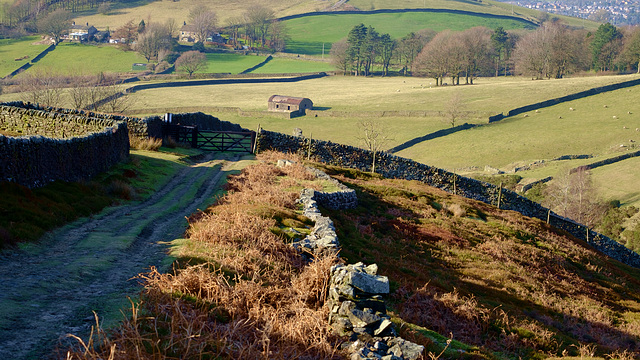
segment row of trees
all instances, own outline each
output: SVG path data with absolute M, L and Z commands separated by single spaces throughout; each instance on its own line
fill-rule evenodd
M 403 74 L 410 70 L 414 74 L 436 78 L 436 85 L 443 85 L 445 77 L 450 77 L 452 85 L 460 84 L 460 77 L 464 78 L 464 83 L 473 83 L 474 77 L 481 76 L 516 74 L 530 76 L 534 79 L 561 78 L 568 74 L 583 71 L 638 71 L 640 67 L 640 27 L 619 29 L 610 24 L 603 24 L 594 32 L 572 29 L 556 21 L 544 22 L 536 31 L 505 31 L 501 26 L 492 31 L 481 26 L 458 32 L 446 30 L 436 34 L 428 31 L 410 34 L 399 40 L 391 39 L 388 34 L 379 34 L 373 27 L 360 24 L 354 27 L 345 39 L 333 44 L 331 52 L 334 65 L 342 72 L 368 76 L 375 65 L 386 76 L 391 65 L 396 65 Z
M 355 75 L 369 75 L 375 65 L 381 67 L 384 75 L 388 75 L 390 65 L 393 63 L 402 65 L 402 73 L 406 73 L 422 48 L 435 33 L 429 30 L 425 30 L 418 33 L 410 33 L 400 40 L 392 39 L 389 34 L 380 34 L 371 26 L 367 27 L 363 24 L 358 24 L 350 31 L 347 38 L 334 43 L 331 48 L 331 56 L 333 64 L 344 73 L 351 72 Z

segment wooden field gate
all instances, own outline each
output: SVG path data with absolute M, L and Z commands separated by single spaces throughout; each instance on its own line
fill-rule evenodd
M 234 131 L 223 131 L 199 130 L 197 126 L 191 126 L 168 124 L 163 124 L 163 137 L 169 136 L 179 143 L 188 143 L 194 148 L 198 148 L 206 151 L 225 152 L 236 152 L 253 153 L 257 134 L 253 131 L 240 132 Z

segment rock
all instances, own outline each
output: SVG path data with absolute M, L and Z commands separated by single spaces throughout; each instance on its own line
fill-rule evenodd
M 387 319 L 383 319 L 380 324 L 374 331 L 374 336 L 379 336 L 389 330 L 390 330 L 393 323 L 389 320 Z
M 393 354 L 404 358 L 410 360 L 415 360 L 419 358 L 422 354 L 424 350 L 424 346 L 416 344 L 412 342 L 405 340 L 401 338 L 392 338 L 388 343 L 392 346 L 389 352 L 391 353 L 393 348 Z M 400 351 L 400 355 L 398 355 L 398 348 Z
M 358 289 L 364 292 L 372 294 L 389 294 L 389 282 L 387 276 L 382 276 L 370 275 L 366 273 L 357 272 L 353 272 L 348 275 L 347 280 L 349 284 Z

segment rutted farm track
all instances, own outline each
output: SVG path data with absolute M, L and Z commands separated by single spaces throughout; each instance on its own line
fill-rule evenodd
M 21 250 L 0 255 L 0 359 L 36 359 L 52 357 L 54 347 L 69 333 L 86 337 L 95 322 L 93 312 L 113 318 L 127 301 L 127 296 L 135 296 L 140 289 L 133 277 L 152 266 L 161 266 L 166 257 L 166 246 L 161 243 L 181 237 L 186 227 L 186 217 L 200 209 L 218 188 L 231 162 L 224 160 L 205 161 L 185 168 L 160 190 L 143 202 L 111 208 L 94 217 L 80 220 L 48 235 L 41 243 Z

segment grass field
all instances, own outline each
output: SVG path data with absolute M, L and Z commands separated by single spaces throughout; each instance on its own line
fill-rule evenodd
M 48 44 L 42 45 L 34 45 L 33 43 L 41 39 L 39 36 L 30 36 L 19 39 L 4 39 L 0 40 L 0 77 L 6 76 L 23 65 L 31 61 L 32 59 L 49 46 Z M 19 58 L 25 58 L 21 60 L 15 61 Z
M 267 58 L 264 56 L 255 56 L 235 54 L 206 54 L 207 62 L 207 66 L 197 73 L 226 73 L 237 74 L 260 63 Z
M 539 11 L 491 0 L 476 1 L 464 0 L 398 0 L 394 1 L 384 0 L 350 0 L 349 4 L 364 10 L 391 9 L 418 8 L 453 8 L 467 11 L 480 12 L 501 15 L 512 15 L 526 18 L 533 19 L 540 15 Z M 552 17 L 557 17 L 569 25 L 577 27 L 584 27 L 588 29 L 596 29 L 599 24 L 594 22 L 560 15 L 548 14 Z
M 130 20 L 137 23 L 143 19 L 147 22 L 164 22 L 170 19 L 174 20 L 179 24 L 188 20 L 188 15 L 191 9 L 202 4 L 212 7 L 218 18 L 218 25 L 225 26 L 229 18 L 241 16 L 250 8 L 258 5 L 273 9 L 279 16 L 283 16 L 320 10 L 328 3 L 309 0 L 291 0 L 287 1 L 269 0 L 224 0 L 224 7 L 217 3 L 213 5 L 210 1 L 202 0 L 182 0 L 180 1 L 138 1 L 114 4 L 114 10 L 107 14 L 97 14 L 95 10 L 83 12 L 76 18 L 76 22 L 83 23 L 88 22 L 99 28 L 109 27 L 113 29 L 120 27 Z
M 252 73 L 267 74 L 299 73 L 314 72 L 330 71 L 334 70 L 334 66 L 327 62 L 317 61 L 300 60 L 285 58 L 281 58 L 275 57 L 265 65 L 253 71 Z
M 51 69 L 53 72 L 61 74 L 96 74 L 100 72 L 110 73 L 121 72 L 130 72 L 133 63 L 146 63 L 146 59 L 134 51 L 128 52 L 123 51 L 111 46 L 96 46 L 65 42 L 60 44 L 32 67 L 24 73 L 45 69 Z
M 557 105 L 535 112 L 506 119 L 498 123 L 454 134 L 443 138 L 435 139 L 400 152 L 399 155 L 437 166 L 449 168 L 490 165 L 499 168 L 508 168 L 510 164 L 520 162 L 554 158 L 563 155 L 588 154 L 601 155 L 620 151 L 620 145 L 633 145 L 629 140 L 640 141 L 640 132 L 636 132 L 635 128 L 640 128 L 640 120 L 636 114 L 640 113 L 640 105 L 636 100 L 640 91 L 640 87 L 633 87 Z
M 288 20 L 285 23 L 291 38 L 287 43 L 287 52 L 306 54 L 322 54 L 323 43 L 325 43 L 325 53 L 329 52 L 330 44 L 346 37 L 348 33 L 356 24 L 363 23 L 368 26 L 372 26 L 380 33 L 389 33 L 392 38 L 401 38 L 411 32 L 416 32 L 423 29 L 429 29 L 440 31 L 445 29 L 458 30 L 463 30 L 478 26 L 484 26 L 491 29 L 501 26 L 508 30 L 526 28 L 530 26 L 523 22 L 512 20 L 493 19 L 480 16 L 434 13 L 400 13 L 398 14 L 350 15 L 321 15 Z
M 488 125 L 488 115 L 504 112 L 517 107 L 595 87 L 637 78 L 632 76 L 579 77 L 560 80 L 534 81 L 522 78 L 478 79 L 475 86 L 428 88 L 432 79 L 395 77 L 389 78 L 361 78 L 336 76 L 290 84 L 249 84 L 222 86 L 186 87 L 177 92 L 170 89 L 159 89 L 139 92 L 132 95 L 136 114 L 188 111 L 204 111 L 252 130 L 259 125 L 265 129 L 291 134 L 294 128 L 301 128 L 304 134 L 313 138 L 360 146 L 358 123 L 363 119 L 382 122 L 391 138 L 386 148 L 450 127 L 439 114 L 455 92 L 461 94 L 464 109 L 472 112 L 472 118 L 457 121 L 476 123 L 484 126 L 420 143 L 396 154 L 428 164 L 465 173 L 471 168 L 483 170 L 486 164 L 507 171 L 539 160 L 548 160 L 564 155 L 590 154 L 598 157 L 591 159 L 556 162 L 518 174 L 526 178 L 535 179 L 556 175 L 561 168 L 578 166 L 621 154 L 625 151 L 620 145 L 634 145 L 629 140 L 640 141 L 640 133 L 634 130 L 640 127 L 640 104 L 636 101 L 640 87 L 621 90 L 555 106 Z M 267 100 L 273 93 L 309 97 L 320 111 L 317 116 L 286 119 L 266 113 Z M 634 182 L 613 186 L 611 190 L 603 189 L 603 198 L 621 197 L 635 203 L 631 190 L 640 186 Z M 603 184 L 618 176 L 616 167 L 606 166 L 596 171 Z M 424 115 L 404 115 L 398 110 L 423 111 Z M 237 114 L 236 107 L 253 112 L 250 116 Z M 207 107 L 229 107 L 227 111 L 207 110 Z

